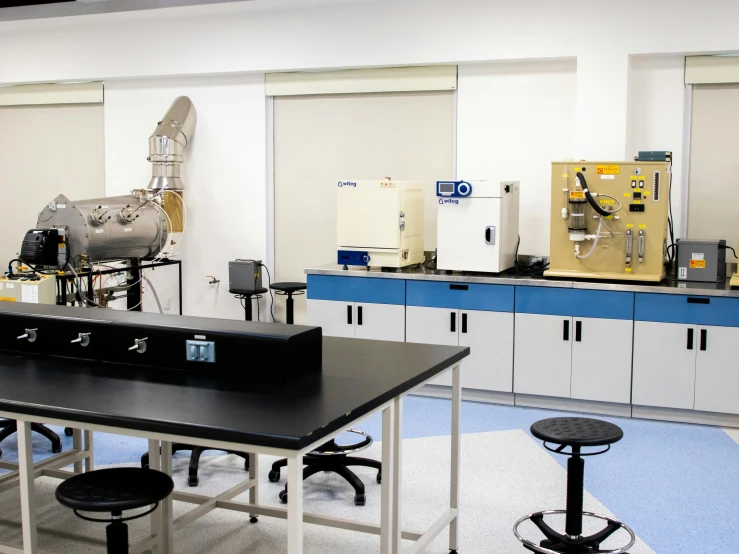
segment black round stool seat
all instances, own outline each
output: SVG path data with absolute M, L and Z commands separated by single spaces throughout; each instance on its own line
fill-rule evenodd
M 270 284 L 270 288 L 277 291 L 287 294 L 293 294 L 306 289 L 308 284 L 300 282 L 279 282 Z
M 531 427 L 531 433 L 537 438 L 545 442 L 575 447 L 600 446 L 610 445 L 617 442 L 623 438 L 623 432 L 620 427 L 609 422 L 589 418 L 571 417 L 548 418 L 535 422 Z
M 63 505 L 71 509 L 90 512 L 107 512 L 118 514 L 123 511 L 136 509 L 158 503 L 168 497 L 174 489 L 174 484 L 170 476 L 158 471 L 138 468 L 111 468 L 80 474 L 70 478 L 56 488 L 56 498 Z

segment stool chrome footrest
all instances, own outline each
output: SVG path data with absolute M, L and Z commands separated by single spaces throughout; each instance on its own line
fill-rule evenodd
M 517 529 L 524 522 L 530 520 L 543 532 L 547 539 L 559 541 L 564 547 L 571 546 L 570 552 L 586 552 L 616 554 L 626 554 L 628 549 L 635 544 L 636 537 L 634 532 L 624 523 L 609 517 L 589 512 L 582 512 L 584 516 L 603 520 L 608 523 L 607 527 L 594 535 L 577 538 L 573 538 L 557 533 L 543 521 L 543 516 L 557 514 L 566 515 L 567 510 L 550 510 L 530 514 L 519 519 L 513 526 L 513 531 L 517 539 L 527 548 L 532 551 L 544 554 L 561 554 L 569 550 L 555 550 L 538 545 L 522 536 Z M 627 545 L 611 550 L 601 550 L 597 547 L 589 550 L 584 549 L 576 550 L 578 548 L 588 548 L 588 544 L 599 543 L 607 539 L 611 535 L 622 528 L 631 536 Z

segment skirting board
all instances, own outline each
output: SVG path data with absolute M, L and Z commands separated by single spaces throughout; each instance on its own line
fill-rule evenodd
M 739 428 L 739 415 L 669 408 L 640 406 L 634 405 L 632 411 L 632 416 L 636 418 L 650 419 L 675 422 Z
M 493 403 L 493 404 L 514 405 L 514 397 L 513 393 L 500 392 L 463 388 L 462 391 L 462 400 L 467 401 Z M 451 399 L 452 390 L 449 386 L 427 384 L 414 392 L 415 395 Z
M 581 412 L 624 417 L 632 417 L 632 408 L 630 404 L 623 404 L 566 398 L 538 396 L 537 395 L 515 394 L 515 405 L 520 406 L 566 411 Z

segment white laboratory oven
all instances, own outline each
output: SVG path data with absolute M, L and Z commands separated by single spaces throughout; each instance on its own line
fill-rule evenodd
M 347 266 L 368 266 L 397 268 L 422 263 L 424 259 L 424 206 L 423 187 L 422 182 L 385 180 L 339 181 L 337 189 L 337 231 L 338 263 Z
M 514 266 L 519 226 L 519 203 L 520 183 L 516 181 L 438 181 L 437 186 L 438 207 L 437 246 L 437 269 L 498 273 Z

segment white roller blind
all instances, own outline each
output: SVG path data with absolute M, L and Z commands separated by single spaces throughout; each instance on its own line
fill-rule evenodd
M 425 249 L 432 250 L 436 243 L 436 211 L 435 180 L 453 178 L 454 97 L 452 92 L 428 92 L 357 95 L 278 97 L 274 102 L 275 214 L 275 279 L 279 281 L 305 281 L 305 267 L 336 262 L 337 252 L 336 231 L 336 183 L 340 180 L 380 179 L 390 177 L 396 180 L 420 180 L 426 184 Z M 304 300 L 296 300 L 296 322 L 303 321 Z
M 88 82 L 86 83 L 50 84 L 23 85 L 4 87 L 0 87 L 0 106 L 43 105 L 66 104 L 87 104 L 103 102 L 103 82 Z
M 735 56 L 690 56 L 686 58 L 685 71 L 685 84 L 709 84 L 732 83 L 739 83 L 739 57 Z
M 6 265 L 8 261 L 16 256 L 26 231 L 36 227 L 38 214 L 46 204 L 62 193 L 74 200 L 104 196 L 104 145 L 103 104 L 68 105 L 0 107 L 0 186 L 3 210 L 0 220 L 0 265 Z
M 266 96 L 282 96 L 392 92 L 425 91 L 444 91 L 455 90 L 457 86 L 457 66 L 420 66 L 414 67 L 364 69 L 356 69 L 339 71 L 276 73 L 266 75 Z
M 726 239 L 728 244 L 736 248 L 739 237 L 739 131 L 739 84 L 726 85 L 702 85 L 693 87 L 691 134 L 690 169 L 687 235 L 692 239 Z M 734 261 L 730 252 L 726 261 Z

